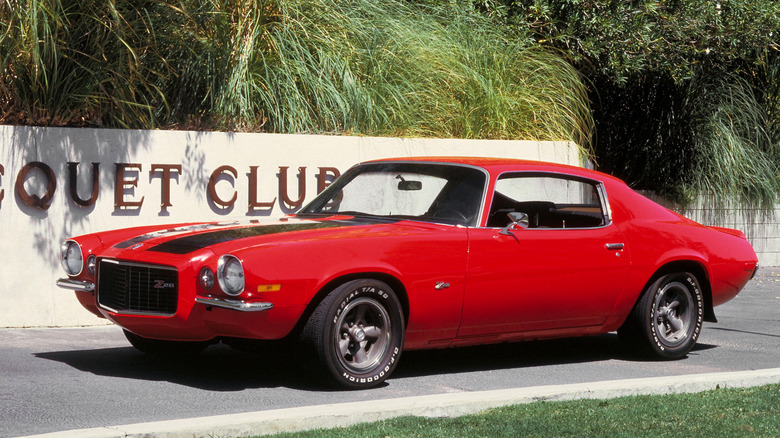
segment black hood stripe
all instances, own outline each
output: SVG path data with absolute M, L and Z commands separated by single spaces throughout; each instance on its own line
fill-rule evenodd
M 271 225 L 253 226 L 199 233 L 171 240 L 148 249 L 150 251 L 174 254 L 187 254 L 214 245 L 230 241 L 259 236 L 289 232 L 362 225 L 369 223 L 388 222 L 387 220 L 361 220 L 316 221 L 297 223 L 286 223 Z
M 167 235 L 189 233 L 195 231 L 219 228 L 223 228 L 227 226 L 235 225 L 235 223 L 210 223 L 208 224 L 194 225 L 161 230 L 137 236 L 128 240 L 119 243 L 113 246 L 116 248 L 125 249 L 141 243 L 143 243 L 149 240 Z

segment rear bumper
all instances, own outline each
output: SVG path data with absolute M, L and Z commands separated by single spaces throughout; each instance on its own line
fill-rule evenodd
M 755 268 L 754 268 L 750 278 L 752 280 L 757 274 L 759 270 L 759 265 L 760 264 L 756 263 Z

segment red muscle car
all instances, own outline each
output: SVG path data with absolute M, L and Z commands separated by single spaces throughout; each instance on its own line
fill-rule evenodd
M 614 177 L 581 168 L 522 160 L 479 158 L 407 158 L 364 162 L 346 172 L 297 214 L 274 221 L 246 221 L 150 226 L 97 233 L 68 239 L 62 245 L 61 262 L 68 275 L 56 284 L 74 291 L 84 308 L 121 326 L 132 345 L 147 353 L 194 351 L 219 341 L 292 339 L 319 361 L 324 375 L 348 387 L 374 387 L 389 377 L 405 350 L 601 334 L 617 330 L 621 339 L 663 359 L 685 357 L 698 339 L 704 321 L 716 322 L 713 308 L 734 298 L 758 269 L 756 254 L 741 231 L 700 225 L 645 198 Z

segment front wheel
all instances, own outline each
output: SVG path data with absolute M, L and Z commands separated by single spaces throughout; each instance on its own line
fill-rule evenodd
M 622 339 L 632 344 L 637 344 L 654 356 L 669 359 L 683 358 L 694 346 L 700 334 L 703 321 L 703 300 L 699 283 L 693 274 L 685 272 L 665 275 L 655 280 L 644 293 L 626 322 L 618 333 Z
M 378 280 L 364 279 L 347 282 L 335 289 L 317 307 L 304 328 L 302 334 L 302 340 L 311 346 L 324 370 L 341 385 L 352 388 L 368 388 L 376 386 L 385 380 L 395 368 L 400 357 L 405 329 L 402 309 L 399 301 L 393 290 L 386 284 Z

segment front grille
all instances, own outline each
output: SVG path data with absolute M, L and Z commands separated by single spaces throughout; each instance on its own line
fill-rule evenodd
M 169 267 L 121 262 L 113 260 L 102 260 L 99 265 L 97 295 L 98 303 L 104 308 L 119 313 L 130 313 L 172 315 L 176 313 L 178 300 L 178 273 L 176 269 Z

